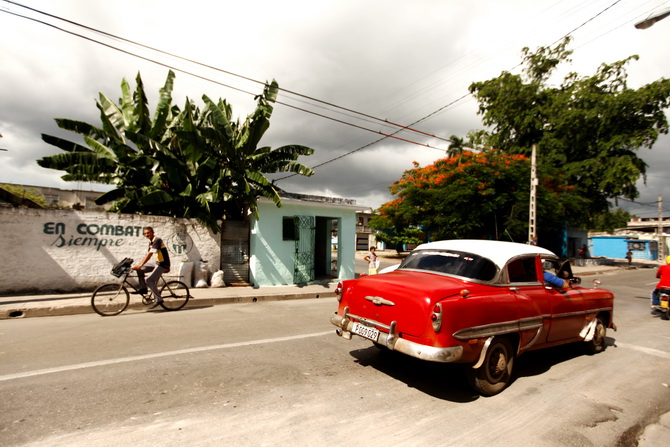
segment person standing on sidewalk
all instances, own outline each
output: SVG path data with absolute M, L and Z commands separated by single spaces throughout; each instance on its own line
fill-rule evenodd
M 374 275 L 378 273 L 379 264 L 378 255 L 376 255 L 376 247 L 371 247 L 369 253 L 363 259 L 368 262 L 369 266 L 368 275 Z
M 153 294 L 154 302 L 149 308 L 154 308 L 161 304 L 162 299 L 158 290 L 158 281 L 162 274 L 170 270 L 170 258 L 167 248 L 162 239 L 156 236 L 152 227 L 147 226 L 143 228 L 143 234 L 149 241 L 149 245 L 147 253 L 139 264 L 133 266 L 133 270 L 137 271 L 139 283 L 139 289 L 138 293 L 147 293 L 147 285 Z M 155 253 L 156 255 L 155 262 L 150 260 Z M 145 279 L 145 274 L 150 272 L 150 275 Z

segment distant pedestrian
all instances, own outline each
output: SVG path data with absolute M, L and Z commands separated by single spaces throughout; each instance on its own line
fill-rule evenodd
M 579 257 L 584 258 L 588 257 L 587 256 L 587 252 L 588 250 L 586 245 L 584 243 L 581 248 L 578 251 Z
M 378 255 L 376 255 L 376 247 L 371 247 L 369 253 L 363 259 L 368 262 L 368 275 L 377 275 L 379 266 L 380 263 Z
M 626 259 L 628 260 L 628 264 L 631 265 L 632 261 L 632 255 L 633 255 L 632 251 L 628 250 L 626 254 Z

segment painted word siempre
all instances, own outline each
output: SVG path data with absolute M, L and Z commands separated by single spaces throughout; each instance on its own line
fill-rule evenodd
M 142 235 L 142 226 L 102 225 L 81 223 L 76 226 L 76 233 L 83 236 L 70 235 L 68 240 L 64 235 L 66 231 L 64 222 L 46 222 L 43 229 L 45 234 L 53 234 L 58 235 L 52 245 L 57 247 L 74 246 L 94 246 L 99 251 L 101 247 L 112 246 L 120 246 L 124 244 L 126 240 L 118 237 L 136 237 Z M 114 236 L 116 237 L 102 238 L 96 236 Z

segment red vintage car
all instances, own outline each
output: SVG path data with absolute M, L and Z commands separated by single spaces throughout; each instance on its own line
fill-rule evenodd
M 397 269 L 391 272 L 341 282 L 338 286 L 338 311 L 330 318 L 340 336 L 349 339 L 354 335 L 371 340 L 375 345 L 429 361 L 472 364 L 467 370 L 470 384 L 482 395 L 494 395 L 503 390 L 510 381 L 514 359 L 524 352 L 572 342 L 584 342 L 592 354 L 605 350 L 606 328 L 616 328 L 613 322 L 613 293 L 603 288 L 583 288 L 573 275 L 568 261 L 560 262 L 555 254 L 540 247 L 509 242 L 476 240 L 447 240 L 420 245 L 407 256 Z M 565 281 L 564 287 L 552 286 L 545 282 L 545 272 L 549 272 Z

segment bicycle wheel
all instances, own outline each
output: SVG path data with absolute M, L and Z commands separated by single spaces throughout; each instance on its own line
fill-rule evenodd
M 130 296 L 125 286 L 115 283 L 100 285 L 92 294 L 91 304 L 95 312 L 102 316 L 111 316 L 118 315 L 128 307 Z
M 163 287 L 160 292 L 163 300 L 161 305 L 165 310 L 170 311 L 178 310 L 185 306 L 190 298 L 190 293 L 188 287 L 182 281 L 168 281 Z

